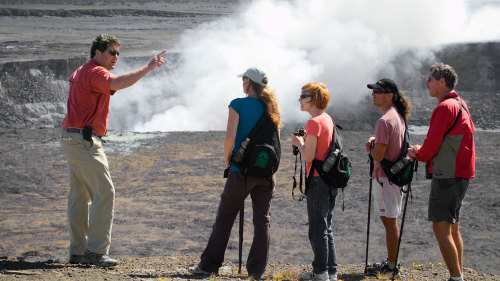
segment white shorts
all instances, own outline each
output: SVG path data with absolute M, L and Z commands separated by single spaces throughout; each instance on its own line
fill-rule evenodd
M 402 193 L 399 186 L 391 184 L 386 177 L 374 178 L 375 185 L 374 192 L 374 202 L 379 214 L 379 216 L 383 216 L 389 218 L 397 218 L 401 211 L 402 197 Z

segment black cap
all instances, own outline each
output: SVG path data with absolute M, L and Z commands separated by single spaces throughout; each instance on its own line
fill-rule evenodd
M 376 90 L 380 92 L 392 93 L 396 94 L 399 93 L 398 87 L 394 81 L 390 79 L 384 78 L 385 79 L 380 79 L 380 80 L 373 84 L 367 84 L 367 87 L 370 89 Z

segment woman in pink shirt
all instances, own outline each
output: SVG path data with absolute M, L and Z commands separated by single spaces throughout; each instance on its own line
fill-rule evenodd
M 331 150 L 334 125 L 332 118 L 324 112 L 330 100 L 330 96 L 327 88 L 324 84 L 317 82 L 312 82 L 303 86 L 299 101 L 302 111 L 308 112 L 312 117 L 307 123 L 305 128 L 306 136 L 300 136 L 292 135 L 292 144 L 297 147 L 307 162 L 307 174 L 311 175 L 307 180 L 309 183 L 306 188 L 307 200 L 307 206 L 309 225 L 309 238 L 314 254 L 314 259 L 312 263 L 313 271 L 304 275 L 300 276 L 300 280 L 337 280 L 337 261 L 332 228 L 331 224 L 336 197 L 339 189 L 330 187 L 322 180 L 317 171 L 311 171 L 312 167 L 312 163 L 314 159 L 324 161 Z

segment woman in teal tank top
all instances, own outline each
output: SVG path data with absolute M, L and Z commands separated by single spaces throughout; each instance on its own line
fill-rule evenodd
M 249 276 L 255 280 L 260 279 L 266 268 L 269 252 L 270 230 L 270 208 L 274 187 L 274 177 L 271 183 L 265 178 L 257 178 L 243 175 L 238 168 L 231 164 L 231 154 L 239 148 L 241 143 L 248 135 L 262 114 L 268 114 L 271 120 L 280 128 L 280 114 L 274 93 L 267 87 L 268 79 L 267 75 L 263 70 L 256 67 L 251 67 L 238 77 L 242 77 L 243 91 L 247 96 L 243 98 L 237 98 L 231 101 L 229 108 L 229 112 L 226 135 L 224 143 L 224 155 L 225 167 L 230 169 L 224 189 L 222 193 L 216 218 L 209 240 L 198 265 L 190 269 L 191 273 L 204 275 L 217 274 L 222 264 L 233 224 L 238 213 L 247 196 L 251 195 L 253 211 L 254 236 L 251 248 L 248 255 L 246 267 Z

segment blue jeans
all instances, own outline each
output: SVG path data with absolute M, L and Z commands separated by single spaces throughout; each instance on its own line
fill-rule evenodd
M 313 176 L 309 185 L 307 195 L 307 207 L 309 223 L 309 230 L 308 234 L 314 255 L 314 259 L 312 265 L 314 273 L 319 274 L 328 270 L 329 275 L 337 273 L 337 267 L 338 267 L 333 234 L 331 224 L 336 197 L 338 193 L 338 188 L 331 188 L 318 176 Z

